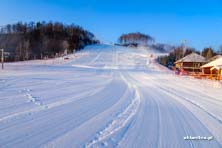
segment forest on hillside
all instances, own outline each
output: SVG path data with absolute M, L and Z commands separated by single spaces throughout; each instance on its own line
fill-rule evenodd
M 149 42 L 153 42 L 154 40 L 154 38 L 149 35 L 138 32 L 136 33 L 132 33 L 122 34 L 119 38 L 118 40 L 121 45 L 127 46 L 131 45 L 138 46 L 147 46 Z
M 77 25 L 66 25 L 62 23 L 58 22 L 34 22 L 26 23 L 18 22 L 18 23 L 6 25 L 0 29 L 0 48 L 2 48 L 8 53 L 6 57 L 6 61 L 19 61 L 35 59 L 51 58 L 59 56 L 62 56 L 65 52 L 70 53 L 79 50 L 83 48 L 87 45 L 99 43 L 99 41 L 95 38 L 94 34 L 88 31 Z

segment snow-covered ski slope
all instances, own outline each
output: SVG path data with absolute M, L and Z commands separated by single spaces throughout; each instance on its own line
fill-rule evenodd
M 97 45 L 95 46 L 89 46 L 84 50 L 70 57 L 70 59 L 64 62 L 62 58 L 49 61 L 30 61 L 26 62 L 10 63 L 6 65 L 6 70 L 0 72 L 0 147 L 9 148 L 53 147 L 58 148 L 101 147 L 142 148 L 185 148 L 189 147 L 214 148 L 218 148 L 222 147 L 222 87 L 221 82 L 203 80 L 199 80 L 187 77 L 176 76 L 165 68 L 157 64 L 153 59 L 159 54 L 141 49 L 133 49 L 107 45 Z M 195 140 L 185 140 L 188 138 L 198 138 Z

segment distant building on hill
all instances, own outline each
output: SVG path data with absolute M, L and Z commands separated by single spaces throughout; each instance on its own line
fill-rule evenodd
M 201 68 L 200 67 L 206 63 L 206 59 L 202 56 L 196 53 L 192 53 L 175 62 L 175 64 L 176 68 L 187 72 L 201 72 Z

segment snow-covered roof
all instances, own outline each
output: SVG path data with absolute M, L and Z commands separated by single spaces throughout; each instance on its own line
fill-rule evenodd
M 206 62 L 206 59 L 202 56 L 196 53 L 192 53 L 179 60 L 174 63 L 185 62 L 199 62 L 203 63 Z
M 218 67 L 222 66 L 222 57 L 221 57 L 217 59 L 202 66 L 200 67 L 202 68 L 213 67 L 217 66 Z
M 215 60 L 221 57 L 222 57 L 222 55 L 217 55 L 215 56 L 214 56 L 207 61 L 210 62 Z

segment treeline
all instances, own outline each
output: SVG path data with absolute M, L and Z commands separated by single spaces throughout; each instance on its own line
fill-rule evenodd
M 118 40 L 120 44 L 125 45 L 136 45 L 134 46 L 141 45 L 147 45 L 149 41 L 150 42 L 151 40 L 151 42 L 155 40 L 151 37 L 151 36 L 137 32 L 138 33 L 133 33 L 123 34 L 120 36 Z
M 180 59 L 194 52 L 201 55 L 207 59 L 205 60 L 209 60 L 214 56 L 218 55 L 222 53 L 222 48 L 216 52 L 210 47 L 206 48 L 204 48 L 202 52 L 200 52 L 196 50 L 193 48 L 186 48 L 185 50 L 184 46 L 178 46 L 180 47 L 176 47 L 173 51 L 170 52 L 168 56 L 162 56 L 158 58 L 158 62 L 163 65 L 169 67 L 170 67 L 174 66 L 174 62 L 175 62 Z
M 20 22 L 15 24 L 9 24 L 5 26 L 0 29 L 0 48 L 4 48 L 7 53 L 10 53 L 6 60 L 11 61 L 27 60 L 34 59 L 41 59 L 45 57 L 52 57 L 61 56 L 66 51 L 69 53 L 73 52 L 73 50 L 81 50 L 84 46 L 92 44 L 99 43 L 95 38 L 94 34 L 86 30 L 79 26 L 75 25 L 65 25 L 59 22 L 40 22 L 34 23 L 36 22 L 24 23 Z

